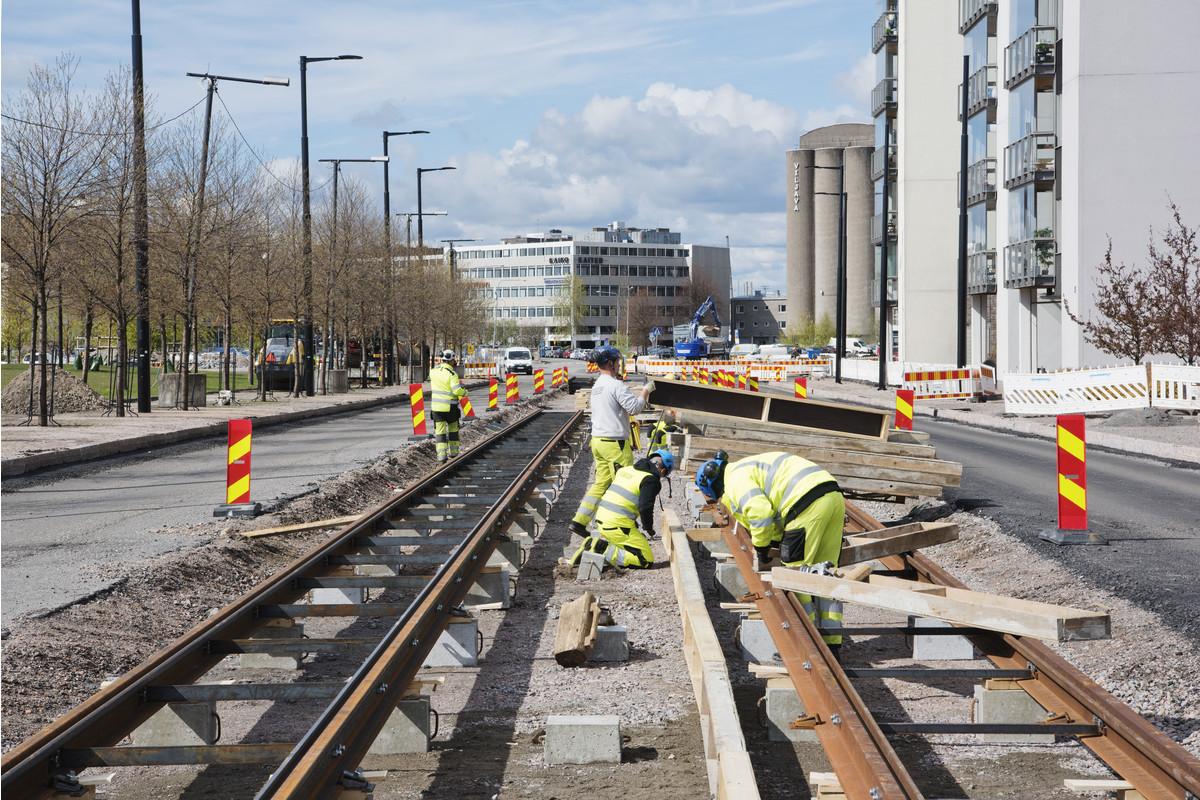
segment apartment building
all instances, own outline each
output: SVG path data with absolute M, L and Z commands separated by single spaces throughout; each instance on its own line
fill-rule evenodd
M 959 0 L 952 12 L 943 0 L 883 0 L 871 39 L 879 56 L 880 83 L 875 89 L 877 210 L 881 209 L 884 171 L 895 162 L 895 196 L 889 194 L 889 226 L 895 209 L 897 308 L 893 310 L 903 360 L 952 363 L 955 359 L 959 168 L 963 57 L 967 56 L 967 247 L 970 363 L 994 360 L 1001 374 L 1108 364 L 1112 359 L 1085 342 L 1073 315 L 1086 320 L 1094 313 L 1096 270 L 1111 239 L 1114 261 L 1144 263 L 1150 230 L 1167 226 L 1169 200 L 1175 200 L 1188 220 L 1200 220 L 1200 172 L 1193 145 L 1200 126 L 1200 51 L 1190 39 L 1200 25 L 1200 3 L 1158 0 L 1132 5 L 1114 0 Z M 955 15 L 955 36 L 947 37 L 946 20 Z M 888 113 L 895 113 L 895 126 L 885 125 Z
M 846 193 L 846 239 L 847 331 L 855 336 L 872 332 L 876 319 L 871 297 L 873 250 L 869 235 L 872 210 L 871 158 L 875 147 L 870 123 L 842 123 L 814 129 L 801 136 L 797 148 L 787 152 L 787 182 L 789 188 L 786 215 L 787 255 L 787 295 L 792 299 L 787 316 L 791 329 L 798 329 L 804 321 L 836 320 L 840 204 L 839 187 Z
M 750 294 L 734 296 L 730 304 L 734 342 L 744 344 L 772 344 L 779 343 L 789 330 L 788 322 L 790 318 L 788 297 L 777 290 L 763 290 L 759 289 Z
M 627 331 L 631 303 L 651 310 L 654 324 L 665 328 L 691 320 L 696 290 L 713 293 L 723 314 L 728 305 L 730 278 L 729 248 L 683 243 L 681 235 L 666 228 L 642 229 L 615 222 L 606 227 L 597 227 L 578 238 L 559 229 L 504 238 L 497 244 L 474 244 L 455 249 L 456 270 L 463 279 L 477 282 L 495 320 L 511 320 L 522 327 L 541 327 L 545 343 L 569 347 L 595 347 Z M 577 285 L 582 296 L 580 304 L 568 301 L 572 285 Z M 563 313 L 575 305 L 581 306 L 573 319 Z

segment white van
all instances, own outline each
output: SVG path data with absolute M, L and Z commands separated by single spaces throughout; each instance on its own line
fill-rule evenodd
M 759 346 L 754 344 L 737 344 L 732 347 L 729 356 L 734 359 L 745 358 L 751 358 L 757 354 L 759 350 Z
M 500 370 L 505 373 L 515 373 L 522 372 L 532 375 L 533 371 L 533 359 L 529 349 L 522 347 L 509 347 L 504 350 L 500 363 Z

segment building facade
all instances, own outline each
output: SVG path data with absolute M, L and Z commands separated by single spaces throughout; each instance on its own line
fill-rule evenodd
M 735 343 L 746 344 L 778 344 L 789 331 L 788 321 L 790 316 L 788 297 L 777 291 L 756 290 L 753 294 L 733 297 L 731 301 L 731 313 L 733 334 Z
M 870 234 L 872 208 L 870 171 L 873 148 L 872 127 L 864 123 L 845 123 L 815 129 L 801 136 L 796 149 L 787 152 L 788 201 L 786 214 L 787 254 L 787 295 L 791 299 L 787 319 L 792 330 L 800 329 L 804 321 L 836 321 L 839 215 L 838 183 L 843 179 L 846 196 L 847 331 L 853 335 L 867 334 L 873 329 L 875 317 L 870 295 L 873 255 Z
M 1175 201 L 1189 220 L 1200 218 L 1200 169 L 1193 154 L 1195 133 L 1200 127 L 1200 53 L 1189 38 L 1200 23 L 1200 3 L 1151 0 L 1136 7 L 1110 0 L 959 0 L 955 9 L 950 0 L 882 0 L 872 35 L 881 75 L 871 103 L 877 114 L 876 195 L 879 209 L 884 171 L 895 162 L 895 195 L 889 195 L 889 224 L 895 210 L 897 305 L 892 316 L 898 326 L 900 359 L 949 364 L 956 359 L 957 222 L 963 59 L 966 55 L 968 362 L 994 361 L 1000 374 L 1090 366 L 1113 361 L 1087 343 L 1072 316 L 1087 320 L 1094 314 L 1096 270 L 1111 239 L 1114 262 L 1144 263 L 1151 229 L 1163 230 L 1169 220 L 1168 201 Z M 945 29 L 952 14 L 957 27 L 953 36 Z M 895 126 L 879 124 L 894 112 Z
M 647 322 L 669 332 L 671 325 L 689 322 L 697 304 L 696 292 L 712 293 L 723 313 L 728 307 L 730 276 L 729 248 L 683 243 L 681 235 L 666 228 L 642 229 L 615 222 L 606 227 L 597 227 L 580 239 L 559 230 L 505 238 L 496 244 L 475 244 L 455 249 L 456 269 L 463 279 L 479 283 L 493 319 L 542 329 L 543 341 L 556 346 L 591 348 L 630 334 L 631 317 L 636 328 Z M 642 346 L 646 342 L 634 340 L 632 346 Z

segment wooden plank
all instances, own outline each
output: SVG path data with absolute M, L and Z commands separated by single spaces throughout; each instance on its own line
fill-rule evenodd
M 350 515 L 320 520 L 244 531 L 239 534 L 245 538 L 254 538 L 283 533 L 297 532 L 324 528 L 335 527 L 358 521 L 362 515 Z
M 864 562 L 952 541 L 958 539 L 958 525 L 950 523 L 913 523 L 911 524 L 844 536 L 839 566 Z
M 787 429 L 813 430 L 835 435 L 884 441 L 891 423 L 891 414 L 885 411 L 842 403 L 797 399 L 656 378 L 650 400 L 657 406 L 672 408 L 685 412 L 713 413 L 723 416 L 728 424 L 733 424 L 733 420 L 775 424 Z
M 686 535 L 688 540 L 696 542 L 706 542 L 719 541 L 722 539 L 721 528 L 709 527 L 707 528 L 694 528 L 686 530 Z
M 762 441 L 779 444 L 786 442 L 795 444 L 865 452 L 875 452 L 922 458 L 934 458 L 937 450 L 927 445 L 838 436 L 829 432 L 808 430 L 774 423 L 763 423 L 754 421 L 732 420 L 724 415 L 693 411 L 683 412 L 683 422 L 696 433 L 710 438 L 729 438 L 748 441 Z
M 720 800 L 757 800 L 759 794 L 737 711 L 724 653 L 711 621 L 686 532 L 673 510 L 664 514 L 666 533 L 663 539 L 670 539 L 671 572 L 683 628 L 684 652 L 700 716 L 711 793 Z
M 586 663 L 594 646 L 597 635 L 597 629 L 601 611 L 598 601 L 591 591 L 585 591 L 581 596 L 561 605 L 554 647 L 554 657 L 558 664 L 567 667 L 579 667 Z
M 783 568 L 773 568 L 772 573 L 773 584 L 779 589 L 802 592 L 899 612 L 904 612 L 974 627 L 1055 641 L 1105 639 L 1110 637 L 1110 621 L 1107 614 L 945 587 L 922 586 L 914 582 L 874 575 L 867 584 Z
M 1067 790 L 1078 792 L 1111 792 L 1132 790 L 1134 788 L 1132 784 L 1126 781 L 1117 779 L 1064 779 L 1063 785 Z

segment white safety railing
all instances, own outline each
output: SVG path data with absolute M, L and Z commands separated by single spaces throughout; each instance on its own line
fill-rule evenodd
M 930 367 L 926 364 L 917 370 L 910 364 L 904 373 L 903 388 L 914 391 L 914 399 L 955 399 L 972 398 L 996 393 L 997 387 L 995 369 L 987 365 L 971 366 L 960 368 L 945 366 Z
M 1099 412 L 1154 407 L 1200 411 L 1200 367 L 1180 365 L 1149 364 L 1117 367 L 1031 374 L 1008 374 L 1004 381 L 1005 413 L 1032 415 Z
M 790 376 L 805 375 L 829 375 L 832 367 L 831 358 L 799 359 L 774 357 L 767 360 L 739 359 L 698 359 L 694 360 L 672 359 L 649 359 L 639 358 L 636 362 L 636 372 L 654 376 L 674 375 L 687 380 L 701 368 L 709 371 L 724 370 L 738 374 L 751 374 L 761 380 L 774 381 L 786 381 Z

